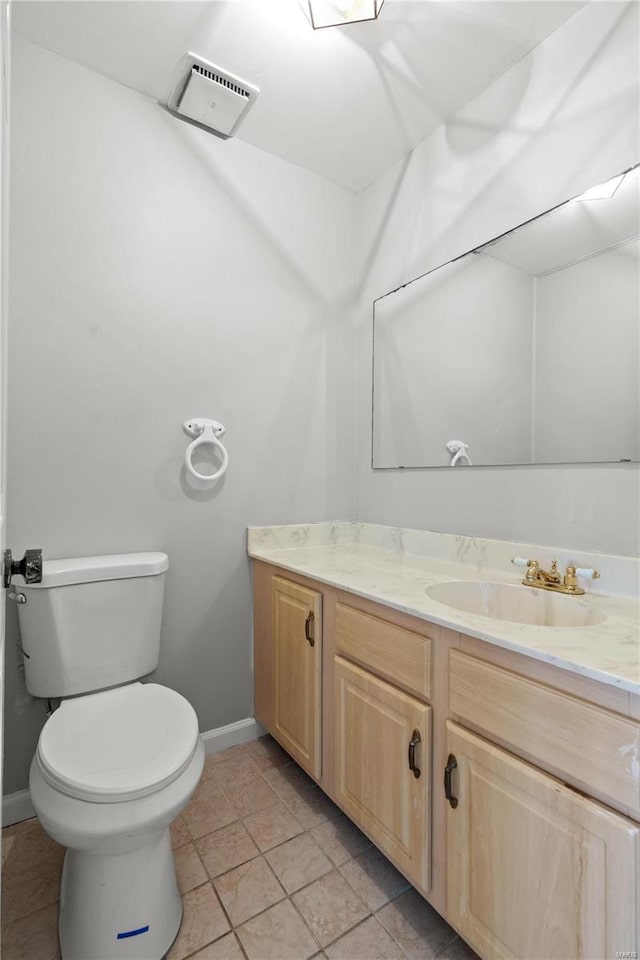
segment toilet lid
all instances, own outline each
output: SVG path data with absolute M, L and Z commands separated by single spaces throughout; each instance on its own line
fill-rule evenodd
M 188 765 L 195 753 L 199 738 L 198 721 L 193 707 L 179 693 L 157 684 L 138 682 L 121 687 L 64 701 L 45 724 L 38 743 L 37 758 L 43 776 L 52 785 L 67 795 L 96 802 L 121 802 L 150 794 L 176 779 Z

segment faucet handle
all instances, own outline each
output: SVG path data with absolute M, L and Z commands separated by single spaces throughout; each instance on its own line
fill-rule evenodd
M 600 573 L 592 568 L 577 568 L 572 565 L 567 565 L 566 572 L 563 581 L 564 586 L 567 592 L 580 595 L 586 592 L 579 586 L 578 578 L 581 577 L 596 579 L 600 578 Z
M 525 576 L 525 581 L 536 581 L 539 568 L 539 562 L 535 560 L 528 560 L 527 563 L 527 568 Z
M 579 592 L 579 585 L 575 567 L 571 565 L 568 565 L 563 580 L 564 587 L 573 592 Z

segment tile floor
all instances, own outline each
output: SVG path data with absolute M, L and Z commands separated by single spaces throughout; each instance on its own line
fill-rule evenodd
M 203 778 L 190 804 L 172 827 L 178 881 L 184 900 L 184 922 L 167 960 L 321 960 L 478 960 L 474 953 L 404 879 L 269 736 L 207 757 Z M 63 849 L 44 834 L 35 818 L 3 830 L 2 924 L 2 960 L 58 960 L 57 905 Z

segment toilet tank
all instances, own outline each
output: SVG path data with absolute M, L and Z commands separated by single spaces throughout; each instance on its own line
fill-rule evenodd
M 169 557 L 163 553 L 137 553 L 44 561 L 42 583 L 26 585 L 18 576 L 13 581 L 16 592 L 26 597 L 18 607 L 27 688 L 33 696 L 51 698 L 86 693 L 134 680 L 151 672 L 158 664 L 165 573 L 169 565 Z

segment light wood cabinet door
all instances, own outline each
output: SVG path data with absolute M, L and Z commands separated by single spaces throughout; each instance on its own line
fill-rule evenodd
M 430 780 L 431 708 L 337 656 L 335 660 L 335 757 L 336 799 L 345 811 L 397 865 L 407 878 L 426 891 L 430 883 L 430 823 L 429 818 Z M 409 766 L 409 745 L 420 738 L 413 751 L 414 766 L 421 772 L 417 778 Z
M 272 581 L 273 646 L 274 672 L 274 734 L 295 760 L 317 780 L 321 774 L 321 675 L 322 653 L 322 594 L 280 577 L 274 577 Z
M 469 943 L 486 958 L 518 958 L 524 960 L 575 960 L 629 956 L 638 951 L 640 843 L 640 826 L 569 788 L 557 780 L 448 721 L 447 743 L 458 764 L 452 775 L 453 794 L 459 800 L 455 809 L 447 805 L 448 882 L 447 887 L 447 917 Z

